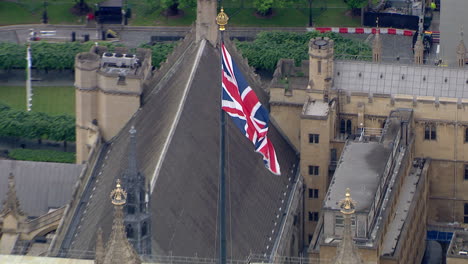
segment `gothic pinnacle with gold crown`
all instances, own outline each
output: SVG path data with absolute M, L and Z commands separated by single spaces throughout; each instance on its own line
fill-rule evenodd
M 348 215 L 352 214 L 355 212 L 355 208 L 356 202 L 351 199 L 350 190 L 348 187 L 346 190 L 345 199 L 341 200 L 340 203 L 341 213 Z
M 224 8 L 222 6 L 221 9 L 219 13 L 216 18 L 216 21 L 219 26 L 219 30 L 222 31 L 226 30 L 225 29 L 225 27 L 228 23 L 229 18 L 227 14 L 224 12 Z
M 120 179 L 117 179 L 116 187 L 117 188 L 112 191 L 110 197 L 111 195 L 112 203 L 115 205 L 124 205 L 126 202 L 127 193 L 121 188 Z

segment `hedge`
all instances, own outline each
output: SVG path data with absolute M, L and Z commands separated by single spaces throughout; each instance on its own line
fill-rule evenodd
M 278 61 L 283 58 L 288 59 L 294 59 L 298 66 L 302 60 L 308 60 L 308 44 L 311 38 L 322 36 L 331 38 L 335 41 L 334 50 L 337 58 L 343 57 L 348 59 L 351 58 L 370 59 L 372 56 L 372 50 L 370 46 L 364 42 L 345 38 L 336 33 L 329 33 L 311 32 L 305 33 L 277 32 L 269 32 L 265 31 L 258 34 L 256 39 L 252 42 L 244 42 L 236 41 L 236 44 L 242 52 L 243 56 L 248 59 L 250 66 L 271 72 L 275 70 Z
M 40 41 L 31 43 L 32 63 L 32 67 L 36 69 L 45 70 L 53 70 L 74 69 L 74 60 L 77 53 L 90 51 L 91 46 L 95 44 L 90 42 L 82 43 L 76 42 L 50 43 Z M 26 46 L 24 45 L 2 42 L 0 42 L 0 70 L 19 69 L 23 69 L 27 67 L 26 56 Z M 145 44 L 140 45 L 140 47 L 150 48 L 153 52 L 153 65 L 158 67 L 161 62 L 165 60 L 167 56 L 172 50 L 176 43 L 157 43 L 153 46 Z M 102 42 L 98 45 L 107 46 L 111 52 L 116 46 L 124 46 L 121 44 L 117 44 L 106 42 Z
M 20 149 L 14 149 L 9 152 L 8 156 L 13 159 L 17 160 L 36 161 L 48 162 L 69 163 L 75 163 L 75 153 L 69 152 L 64 152 L 52 150 L 42 150 Z
M 47 114 L 38 112 L 28 112 L 19 110 L 15 110 L 6 105 L 0 104 L 0 136 L 10 136 L 31 139 L 47 139 L 57 141 L 75 141 L 75 118 L 68 115 L 51 116 Z

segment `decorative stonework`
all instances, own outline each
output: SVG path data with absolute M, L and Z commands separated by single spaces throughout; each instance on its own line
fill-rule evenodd
M 345 198 L 342 200 L 340 202 L 341 213 L 343 214 L 344 222 L 343 238 L 338 247 L 336 256 L 332 263 L 337 264 L 362 264 L 363 262 L 360 256 L 357 248 L 353 241 L 352 231 L 351 224 L 351 217 L 355 212 L 356 202 L 352 200 L 349 188 L 347 188 L 346 191 Z

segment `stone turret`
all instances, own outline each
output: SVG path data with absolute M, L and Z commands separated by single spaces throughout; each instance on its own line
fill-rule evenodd
M 112 228 L 112 232 L 106 246 L 105 250 L 105 254 L 103 259 L 102 264 L 141 264 L 141 261 L 138 255 L 128 240 L 127 240 L 123 218 L 124 218 L 123 208 L 126 203 L 127 193 L 122 189 L 120 184 L 120 180 L 117 180 L 116 189 L 112 190 L 111 196 L 112 202 L 114 206 L 114 220 Z M 97 259 L 96 257 L 95 263 L 100 264 Z M 98 254 L 95 255 L 98 257 Z
M 329 88 L 331 88 L 334 69 L 334 41 L 326 37 L 318 37 L 310 40 L 309 45 L 309 83 L 307 87 L 309 91 L 315 90 L 319 90 L 323 91 L 324 95 L 324 101 L 328 101 Z
M 351 218 L 355 211 L 355 202 L 351 198 L 349 189 L 346 190 L 345 198 L 340 202 L 341 212 L 343 215 L 344 220 L 344 224 L 343 237 L 337 249 L 336 257 L 331 263 L 338 264 L 362 264 L 363 262 L 360 256 L 357 248 L 353 241 L 351 222 Z
M 466 53 L 466 47 L 464 43 L 463 36 L 463 29 L 461 29 L 460 36 L 460 41 L 458 45 L 456 50 L 457 56 L 457 63 L 458 67 L 462 67 L 462 69 L 465 65 Z
M 197 8 L 196 31 L 196 40 L 197 42 L 204 38 L 210 42 L 214 46 L 216 46 L 218 37 L 218 27 L 215 19 L 217 15 L 217 0 L 197 0 Z
M 144 49 L 137 49 L 136 54 L 130 54 L 126 48 L 116 48 L 114 52 L 108 52 L 106 47 L 93 46 L 89 52 L 79 53 L 75 58 L 76 141 L 77 163 L 82 163 L 87 160 L 92 148 L 101 137 L 104 141 L 108 141 L 115 137 L 139 108 L 143 89 L 143 82 L 148 79 L 151 72 L 151 51 Z

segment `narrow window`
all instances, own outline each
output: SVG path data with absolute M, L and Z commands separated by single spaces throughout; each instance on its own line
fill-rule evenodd
M 437 126 L 433 125 L 431 127 L 431 140 L 436 140 L 437 135 L 436 134 L 436 127 Z
M 146 222 L 145 221 L 142 225 L 142 229 L 141 227 L 142 231 L 141 229 L 142 236 L 145 236 L 148 232 L 148 227 Z
M 467 224 L 468 222 L 468 203 L 465 203 L 464 206 L 464 223 Z
M 312 240 L 313 236 L 314 235 L 310 234 L 308 236 L 308 243 L 310 244 Z
M 468 180 L 468 164 L 465 164 L 464 179 L 464 180 Z
M 127 205 L 127 213 L 131 215 L 135 214 L 135 207 L 132 205 Z
M 346 125 L 346 133 L 348 134 L 352 134 L 352 122 L 351 120 L 347 120 Z
M 133 238 L 134 236 L 134 232 L 133 228 L 129 223 L 126 227 L 126 230 L 127 238 Z
M 341 119 L 340 124 L 340 133 L 343 134 L 346 132 L 346 123 L 344 119 Z
M 318 74 L 321 74 L 322 70 L 322 63 L 320 60 L 316 63 L 319 63 L 317 64 L 318 66 Z
M 430 127 L 431 126 L 427 125 L 425 127 L 424 135 L 424 139 L 426 140 L 430 140 Z
M 465 142 L 468 142 L 468 128 L 466 128 L 465 131 Z

